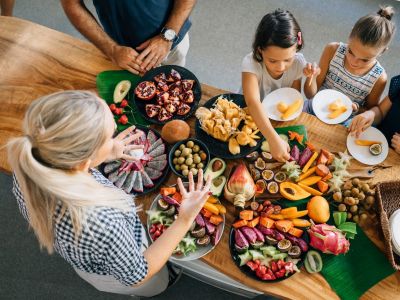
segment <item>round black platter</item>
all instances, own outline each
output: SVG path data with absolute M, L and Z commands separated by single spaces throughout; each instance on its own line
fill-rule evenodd
M 201 128 L 200 123 L 196 118 L 195 129 L 196 138 L 204 142 L 208 147 L 211 154 L 217 157 L 225 159 L 237 159 L 242 158 L 246 156 L 252 152 L 257 150 L 261 145 L 261 144 L 264 139 L 260 131 L 257 135 L 261 138 L 257 140 L 257 145 L 253 147 L 248 146 L 240 146 L 241 150 L 239 154 L 234 155 L 229 152 L 228 140 L 227 142 L 220 141 L 214 138 L 208 134 Z M 244 96 L 240 94 L 222 94 L 214 97 L 207 101 L 203 106 L 207 108 L 212 108 L 217 99 L 221 96 L 229 100 L 231 100 L 242 108 L 246 107 Z M 243 120 L 239 128 L 241 128 L 244 124 Z
M 171 70 L 173 69 L 180 73 L 182 79 L 187 79 L 194 80 L 195 82 L 192 89 L 194 96 L 194 102 L 190 104 L 191 110 L 187 114 L 182 116 L 180 115 L 174 114 L 172 118 L 163 122 L 158 121 L 157 117 L 151 118 L 147 116 L 145 108 L 146 104 L 156 104 L 156 97 L 148 101 L 145 101 L 137 98 L 134 92 L 135 89 L 131 89 L 129 93 L 132 93 L 130 98 L 134 99 L 136 107 L 143 117 L 149 122 L 155 124 L 162 125 L 171 120 L 177 119 L 184 120 L 190 117 L 196 110 L 199 102 L 201 98 L 201 85 L 198 79 L 192 72 L 187 69 L 180 66 L 174 65 L 165 65 L 153 69 L 147 72 L 141 79 L 139 83 L 145 81 L 151 81 L 155 82 L 154 79 L 155 76 L 161 73 L 170 74 Z
M 166 148 L 165 154 L 167 155 L 166 160 L 167 158 L 167 165 L 163 171 L 162 176 L 156 180 L 153 180 L 154 186 L 150 188 L 147 188 L 143 187 L 143 192 L 140 193 L 132 191 L 130 194 L 136 196 L 144 195 L 148 193 L 152 192 L 160 187 L 161 184 L 166 180 L 168 175 L 170 171 L 169 162 L 168 164 L 169 147 L 167 143 L 163 140 L 164 144 L 165 144 Z M 147 134 L 149 130 L 153 131 L 157 137 L 157 138 L 161 138 L 161 136 L 159 132 L 154 129 L 150 128 L 140 125 L 135 125 L 136 127 L 137 128 L 143 131 Z M 106 174 L 104 172 L 105 162 L 98 167 L 98 168 L 101 173 L 107 178 L 108 178 Z

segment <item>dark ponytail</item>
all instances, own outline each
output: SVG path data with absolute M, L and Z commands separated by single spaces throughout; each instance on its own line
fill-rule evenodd
M 395 31 L 395 24 L 392 20 L 394 13 L 394 8 L 390 6 L 381 7 L 377 14 L 371 14 L 363 17 L 358 20 L 354 26 L 350 34 L 350 38 L 358 38 L 362 43 L 362 44 L 374 47 L 387 47 L 391 41 L 394 35 Z
M 262 19 L 257 28 L 253 44 L 253 58 L 261 63 L 262 59 L 259 49 L 264 49 L 271 45 L 283 48 L 288 48 L 296 44 L 297 44 L 297 51 L 301 50 L 304 45 L 304 39 L 300 27 L 292 14 L 288 11 L 278 9 L 273 12 L 266 14 Z

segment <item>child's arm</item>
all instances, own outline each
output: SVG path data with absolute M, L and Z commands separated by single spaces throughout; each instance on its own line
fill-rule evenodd
M 370 93 L 366 98 L 366 108 L 370 109 L 371 108 L 378 105 L 380 98 L 381 100 L 382 93 L 386 85 L 387 80 L 387 76 L 386 72 L 383 72 L 374 85 Z
M 301 93 L 301 80 L 302 82 L 301 77 L 300 79 L 293 81 L 293 83 L 291 87 L 297 90 Z
M 396 153 L 400 154 L 400 135 L 399 133 L 395 133 L 392 138 L 391 143 L 391 145 L 394 149 Z
M 377 105 L 368 110 L 354 117 L 349 128 L 350 133 L 358 138 L 360 134 L 373 124 L 379 124 L 385 117 L 389 111 L 392 105 L 391 99 L 387 96 Z
M 273 127 L 269 119 L 265 113 L 263 107 L 261 103 L 260 96 L 259 87 L 257 78 L 255 74 L 247 72 L 242 72 L 242 84 L 244 97 L 247 105 L 249 109 L 250 113 L 259 129 L 263 135 L 269 143 L 272 156 L 277 160 L 282 162 L 288 160 L 290 157 L 289 153 L 290 149 L 289 145 L 281 139 Z
M 306 78 L 304 85 L 304 92 L 307 98 L 309 99 L 315 96 L 325 79 L 326 75 L 328 71 L 330 62 L 334 55 L 339 45 L 338 43 L 329 43 L 325 48 L 321 56 L 319 64 L 320 72 L 318 76 L 314 76 L 310 86 L 311 76 Z M 308 68 L 306 67 L 303 72 L 306 77 L 308 75 L 307 70 Z

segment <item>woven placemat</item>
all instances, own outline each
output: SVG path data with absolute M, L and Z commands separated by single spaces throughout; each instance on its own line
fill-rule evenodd
M 396 210 L 400 209 L 400 181 L 388 181 L 376 184 L 376 194 L 378 209 L 380 216 L 381 227 L 383 232 L 385 245 L 385 251 L 386 255 L 394 268 L 400 271 L 400 256 L 393 252 L 392 241 L 390 229 L 389 218 Z

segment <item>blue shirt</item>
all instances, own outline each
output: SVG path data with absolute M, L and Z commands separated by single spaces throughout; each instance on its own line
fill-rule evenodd
M 400 133 L 400 124 L 399 120 L 400 114 L 400 75 L 392 78 L 390 83 L 389 92 L 389 98 L 392 104 L 390 109 L 386 116 L 378 127 L 382 131 L 386 138 L 390 146 L 391 140 L 393 136 L 396 132 Z
M 150 38 L 159 34 L 166 23 L 172 10 L 174 4 L 174 0 L 93 0 L 99 19 L 106 33 L 116 42 L 120 45 L 127 46 L 134 48 L 138 46 Z M 191 21 L 187 19 L 178 34 L 178 39 L 172 44 L 173 49 L 182 39 L 191 27 Z

